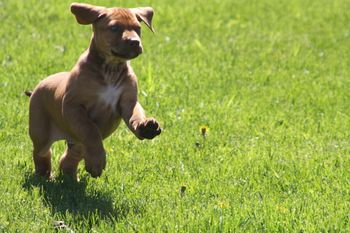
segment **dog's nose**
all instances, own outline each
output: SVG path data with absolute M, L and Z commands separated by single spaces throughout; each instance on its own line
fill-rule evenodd
M 137 39 L 129 39 L 127 42 L 128 45 L 133 48 L 140 47 L 140 41 Z

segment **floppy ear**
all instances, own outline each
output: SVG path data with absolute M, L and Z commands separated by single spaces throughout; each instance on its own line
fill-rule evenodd
M 149 7 L 140 7 L 138 8 L 132 8 L 131 11 L 135 14 L 137 18 L 141 23 L 142 20 L 153 33 L 154 33 L 154 30 L 152 26 L 152 20 L 154 12 L 153 8 Z
M 95 21 L 103 16 L 106 9 L 107 8 L 97 6 L 89 5 L 91 4 L 77 3 L 72 3 L 71 6 L 71 11 L 75 16 L 78 23 L 81 24 L 85 25 L 94 23 Z

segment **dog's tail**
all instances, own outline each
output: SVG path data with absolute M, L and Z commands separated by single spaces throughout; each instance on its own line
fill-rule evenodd
M 29 97 L 32 95 L 32 91 L 26 91 L 23 93 Z

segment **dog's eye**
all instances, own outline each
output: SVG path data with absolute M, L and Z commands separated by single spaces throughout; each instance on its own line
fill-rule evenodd
M 114 25 L 110 27 L 110 29 L 112 32 L 116 32 L 117 33 L 121 32 L 121 27 L 117 25 Z

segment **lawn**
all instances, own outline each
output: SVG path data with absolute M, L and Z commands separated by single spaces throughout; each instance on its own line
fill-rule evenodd
M 350 232 L 350 2 L 346 0 L 213 0 L 205 1 L 137 0 L 90 0 L 90 4 L 130 7 L 150 5 L 155 9 L 154 23 L 155 35 L 143 27 L 144 54 L 131 62 L 139 81 L 139 98 L 148 115 L 158 119 L 163 129 L 162 135 L 151 141 L 140 141 L 122 124 L 114 134 L 104 142 L 107 153 L 107 167 L 101 178 L 93 179 L 86 173 L 82 162 L 79 170 L 80 182 L 76 183 L 58 176 L 58 160 L 65 147 L 64 141 L 53 145 L 54 179 L 47 181 L 34 176 L 34 166 L 31 156 L 32 145 L 28 134 L 28 98 L 22 92 L 32 90 L 38 82 L 50 74 L 71 69 L 78 57 L 88 46 L 91 34 L 91 27 L 78 25 L 69 10 L 70 0 L 0 0 L 0 95 L 1 103 L 0 126 L 0 232 L 55 232 L 61 223 L 62 231 L 75 232 Z M 207 128 L 204 135 L 200 128 Z

